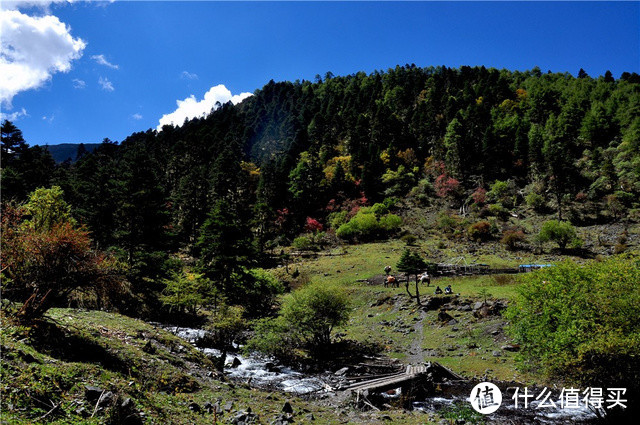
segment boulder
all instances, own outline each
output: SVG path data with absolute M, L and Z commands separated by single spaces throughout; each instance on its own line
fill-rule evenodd
M 113 393 L 111 391 L 107 391 L 102 394 L 98 401 L 98 406 L 103 407 L 109 406 L 113 401 L 115 397 Z
M 104 391 L 103 389 L 98 387 L 92 386 L 85 386 L 85 398 L 90 402 L 96 402 L 100 397 Z
M 289 414 L 293 414 L 293 409 L 289 401 L 286 401 L 283 406 L 282 408 L 282 412 L 285 413 Z
M 507 344 L 503 346 L 502 345 L 501 349 L 507 351 L 515 352 L 520 350 L 520 346 L 517 344 Z
M 336 377 L 337 376 L 342 376 L 346 375 L 346 374 L 349 369 L 348 367 L 344 367 L 335 372 Z
M 456 323 L 454 318 L 450 315 L 444 310 L 440 310 L 438 314 L 437 319 L 439 322 L 448 323 L 452 321 L 454 321 L 454 325 Z

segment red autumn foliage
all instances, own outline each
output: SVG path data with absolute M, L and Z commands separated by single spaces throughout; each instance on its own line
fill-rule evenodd
M 435 188 L 436 192 L 439 197 L 445 197 L 453 195 L 458 191 L 460 187 L 460 183 L 457 179 L 447 176 L 445 172 L 436 178 L 435 183 Z
M 485 204 L 486 202 L 486 193 L 487 193 L 486 189 L 482 188 L 483 187 L 478 187 L 473 193 L 471 196 L 474 201 L 475 204 L 480 205 L 480 206 Z
M 436 178 L 441 175 L 445 173 L 445 163 L 442 161 L 435 161 L 437 160 L 430 161 L 428 160 L 426 165 L 425 163 L 425 170 L 426 174 Z
M 325 211 L 329 212 L 342 211 L 348 211 L 348 215 L 347 218 L 351 218 L 356 215 L 359 209 L 367 205 L 368 199 L 362 191 L 359 198 L 353 199 L 347 199 L 341 202 L 340 202 L 335 199 L 331 199 L 325 208 Z
M 285 224 L 289 217 L 290 213 L 288 209 L 289 208 L 284 208 L 280 210 L 277 210 L 277 216 L 275 222 L 273 223 L 279 227 L 281 227 Z
M 0 257 L 3 277 L 4 297 L 23 304 L 16 317 L 19 321 L 27 323 L 39 318 L 50 308 L 66 300 L 70 293 L 80 287 L 104 288 L 114 284 L 120 280 L 112 259 L 91 249 L 91 243 L 88 233 L 85 229 L 74 228 L 70 222 L 57 223 L 47 230 L 38 230 L 21 222 L 22 213 L 19 209 L 8 207 L 3 210 L 2 225 L 3 248 Z
M 313 233 L 322 231 L 323 229 L 323 225 L 317 220 L 313 218 L 307 216 L 305 226 L 305 231 L 309 232 L 313 232 Z

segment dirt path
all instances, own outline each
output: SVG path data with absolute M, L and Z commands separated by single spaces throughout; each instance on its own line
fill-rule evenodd
M 423 334 L 424 327 L 423 323 L 426 316 L 426 312 L 422 309 L 418 309 L 420 317 L 418 321 L 414 325 L 414 334 L 415 336 L 410 346 L 406 360 L 408 364 L 415 365 L 420 364 L 424 362 L 424 358 L 423 354 L 422 345 L 424 337 L 424 332 Z

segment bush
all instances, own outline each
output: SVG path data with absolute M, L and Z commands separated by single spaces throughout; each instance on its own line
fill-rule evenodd
M 388 197 L 383 200 L 383 204 L 389 209 L 391 209 L 395 207 L 400 201 L 397 197 Z
M 508 208 L 512 208 L 515 206 L 517 199 L 517 189 L 514 183 L 510 180 L 504 181 L 496 180 L 493 185 L 491 185 L 490 191 L 486 193 L 486 197 L 491 201 L 495 203 L 500 203 Z
M 238 291 L 241 301 L 239 304 L 245 308 L 245 315 L 252 317 L 257 317 L 271 314 L 277 297 L 285 292 L 285 285 L 270 272 L 259 268 L 248 270 L 248 274 L 244 278 L 244 284 L 240 286 Z
M 479 187 L 472 193 L 471 197 L 473 201 L 476 205 L 481 206 L 485 204 L 486 203 L 487 193 L 486 189 L 482 188 L 483 187 Z
M 7 206 L 2 211 L 2 248 L 0 252 L 2 268 L 3 297 L 23 304 L 16 317 L 21 322 L 30 323 L 42 317 L 48 309 L 58 304 L 66 303 L 70 294 L 78 288 L 83 287 L 91 288 L 98 295 L 116 291 L 122 282 L 119 265 L 113 257 L 92 250 L 88 231 L 82 228 L 77 228 L 75 222 L 67 212 L 71 209 L 62 199 L 62 192 L 56 187 L 52 189 L 39 189 L 32 194 L 29 202 L 24 209 Z M 25 211 L 30 215 L 30 220 L 25 218 Z
M 445 212 L 441 212 L 438 217 L 436 225 L 438 229 L 447 234 L 451 234 L 460 228 L 461 224 L 461 220 L 458 216 L 454 215 L 449 215 Z
M 311 233 L 319 232 L 323 230 L 323 225 L 317 220 L 311 217 L 307 217 L 306 220 L 304 229 L 308 232 L 313 232 Z
M 481 221 L 476 223 L 475 223 L 468 227 L 467 232 L 469 239 L 476 241 L 483 242 L 489 240 L 491 237 L 491 224 L 487 221 Z
M 342 290 L 336 287 L 328 287 L 317 285 L 304 287 L 285 297 L 279 316 L 274 319 L 260 322 L 256 329 L 256 335 L 249 343 L 247 347 L 271 354 L 290 352 L 298 348 L 308 349 L 314 355 L 323 355 L 329 352 L 332 341 L 332 333 L 334 329 L 347 323 L 350 309 L 348 298 Z
M 328 215 L 327 221 L 331 229 L 337 229 L 348 221 L 348 216 L 349 212 L 345 210 L 337 212 L 333 212 Z
M 297 237 L 293 240 L 292 245 L 295 249 L 302 250 L 310 250 L 313 246 L 312 242 L 310 238 L 305 236 L 299 236 L 301 237 Z
M 180 312 L 186 312 L 190 314 L 196 314 L 200 308 L 211 300 L 217 293 L 211 281 L 199 274 L 182 271 L 172 275 L 170 279 L 164 279 L 165 288 L 160 298 L 163 304 L 169 307 L 170 312 L 174 309 Z
M 491 204 L 488 206 L 488 210 L 490 215 L 495 216 L 503 220 L 507 219 L 509 215 L 509 211 L 505 208 L 499 203 L 495 204 Z
M 379 222 L 379 226 L 386 232 L 390 234 L 394 232 L 399 229 L 402 224 L 402 219 L 398 216 L 394 214 L 388 214 L 380 218 Z
M 415 235 L 411 234 L 407 234 L 403 236 L 402 235 L 401 240 L 407 244 L 405 245 L 413 246 L 417 240 L 418 239 Z
M 511 323 L 509 331 L 521 347 L 521 361 L 526 367 L 539 369 L 549 377 L 564 379 L 581 385 L 595 387 L 626 387 L 629 400 L 625 413 L 631 417 L 638 414 L 640 381 L 640 321 L 634 319 L 640 316 L 640 263 L 637 257 L 618 257 L 599 262 L 590 262 L 583 266 L 570 261 L 523 276 L 517 301 L 509 306 L 506 316 Z
M 550 241 L 556 242 L 561 249 L 565 248 L 567 244 L 576 238 L 576 230 L 570 223 L 554 220 L 550 220 L 544 223 L 538 236 L 539 241 L 544 243 Z
M 378 219 L 384 215 L 389 213 L 389 210 L 387 206 L 381 203 L 376 203 L 371 207 L 367 209 L 365 207 L 365 211 L 369 211 L 374 213 Z
M 503 232 L 503 236 L 500 242 L 505 245 L 508 250 L 512 251 L 517 249 L 519 244 L 526 241 L 525 233 L 521 230 L 508 229 Z
M 546 204 L 543 196 L 537 193 L 533 192 L 525 196 L 525 201 L 527 205 L 535 210 L 535 211 L 540 212 L 546 208 Z
M 436 178 L 435 183 L 435 188 L 436 194 L 440 197 L 456 197 L 460 195 L 461 188 L 461 184 L 457 179 L 450 177 L 445 174 L 442 174 Z
M 381 204 L 375 204 L 380 207 L 363 208 L 348 222 L 340 226 L 336 232 L 336 234 L 339 238 L 347 240 L 372 240 L 395 233 L 401 227 L 402 220 L 398 215 L 387 213 L 378 217 L 376 212 L 381 213 L 387 211 L 385 206 Z
M 435 196 L 435 190 L 431 182 L 427 179 L 421 179 L 415 187 L 412 188 L 409 194 L 409 197 L 423 205 L 428 205 L 429 201 L 429 198 Z

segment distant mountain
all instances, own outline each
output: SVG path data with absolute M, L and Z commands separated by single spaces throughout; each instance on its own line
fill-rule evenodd
M 64 144 L 52 145 L 47 145 L 46 147 L 56 162 L 59 163 L 69 160 L 72 162 L 76 162 L 79 147 L 83 145 L 87 152 L 91 152 L 99 146 L 100 146 L 100 143 L 62 143 Z

